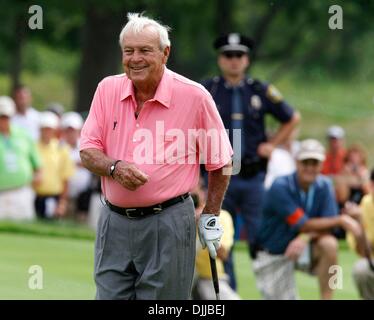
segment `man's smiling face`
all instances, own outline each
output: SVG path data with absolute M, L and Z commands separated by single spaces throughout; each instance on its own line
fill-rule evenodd
M 141 33 L 137 34 L 129 33 L 124 36 L 122 62 L 127 76 L 132 80 L 134 84 L 152 84 L 157 81 L 162 77 L 164 66 L 165 65 L 170 51 L 170 47 L 167 47 L 162 50 L 160 46 L 160 39 L 158 33 L 151 27 L 146 27 Z

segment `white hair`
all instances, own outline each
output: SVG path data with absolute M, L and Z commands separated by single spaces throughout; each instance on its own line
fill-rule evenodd
M 168 32 L 170 29 L 170 27 L 161 24 L 155 20 L 146 17 L 141 14 L 137 13 L 128 13 L 127 16 L 128 20 L 127 24 L 123 28 L 119 37 L 119 43 L 122 49 L 124 42 L 124 38 L 127 33 L 139 34 L 142 31 L 147 27 L 151 27 L 158 33 L 160 41 L 160 47 L 162 51 L 166 46 L 170 46 L 170 42 Z

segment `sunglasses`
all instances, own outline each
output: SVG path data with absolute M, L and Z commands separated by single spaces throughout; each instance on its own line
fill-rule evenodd
M 222 52 L 222 55 L 227 58 L 229 59 L 234 58 L 240 58 L 244 56 L 245 54 L 244 52 L 240 51 L 225 51 L 227 52 Z
M 315 159 L 304 159 L 306 160 L 302 160 L 301 162 L 303 166 L 315 166 L 319 165 L 320 161 L 319 161 Z

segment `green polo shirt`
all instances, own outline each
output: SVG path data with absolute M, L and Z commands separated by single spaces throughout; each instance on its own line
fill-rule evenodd
M 0 191 L 20 187 L 29 184 L 32 180 L 34 170 L 40 168 L 40 159 L 35 144 L 30 136 L 21 128 L 15 126 L 11 126 L 10 135 L 6 136 L 0 133 Z

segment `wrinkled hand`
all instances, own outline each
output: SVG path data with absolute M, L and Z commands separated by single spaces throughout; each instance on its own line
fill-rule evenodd
M 200 217 L 198 224 L 198 232 L 200 241 L 203 249 L 207 246 L 211 258 L 215 259 L 217 255 L 217 251 L 220 245 L 220 240 L 223 233 L 223 229 L 219 222 L 218 217 L 213 214 L 206 214 L 202 213 Z
M 150 178 L 143 172 L 137 168 L 134 164 L 130 164 L 122 161 L 117 164 L 114 173 L 114 179 L 119 183 L 125 188 L 129 190 L 134 191 L 138 188 L 146 183 Z
M 257 152 L 260 157 L 266 158 L 270 158 L 271 154 L 272 153 L 274 149 L 274 145 L 272 143 L 268 142 L 263 142 L 265 143 L 261 143 L 258 147 Z
M 287 247 L 285 254 L 285 256 L 294 261 L 298 261 L 297 260 L 302 253 L 304 249 L 307 244 L 307 242 L 299 237 L 296 237 L 295 239 L 291 241 Z

